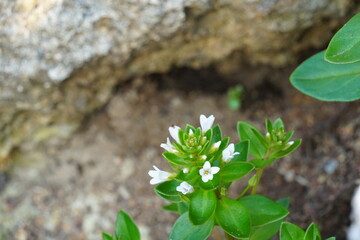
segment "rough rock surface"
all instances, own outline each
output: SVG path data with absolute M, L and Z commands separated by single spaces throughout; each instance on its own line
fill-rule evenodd
M 0 164 L 4 163 L 11 150 L 18 146 L 25 149 L 54 136 L 58 139 L 69 135 L 77 126 L 83 116 L 106 103 L 111 95 L 114 86 L 124 80 L 150 73 L 163 72 L 174 66 L 202 67 L 228 56 L 236 50 L 240 54 L 240 58 L 249 62 L 283 66 L 296 60 L 296 54 L 303 49 L 323 46 L 330 36 L 333 30 L 343 22 L 347 11 L 355 5 L 352 0 L 293 0 L 289 1 L 267 0 L 240 0 L 236 1 L 222 0 L 121 0 L 44 0 L 2 0 L 0 5 L 0 128 L 2 133 L 0 137 Z

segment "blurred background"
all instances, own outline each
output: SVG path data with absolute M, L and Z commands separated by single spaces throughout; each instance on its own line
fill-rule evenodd
M 318 223 L 324 237 L 336 236 L 338 240 L 346 239 L 346 230 L 350 223 L 350 202 L 355 186 L 360 184 L 360 102 L 344 103 L 326 103 L 310 98 L 295 90 L 289 83 L 289 76 L 300 62 L 326 47 L 330 38 L 349 18 L 360 10 L 360 4 L 354 0 L 137 0 L 1 0 L 0 5 L 0 240 L 85 239 L 100 239 L 102 231 L 112 232 L 117 211 L 124 208 L 139 225 L 143 239 L 153 240 L 166 239 L 176 216 L 160 209 L 166 203 L 154 194 L 147 172 L 155 165 L 165 170 L 171 170 L 162 156 L 160 145 L 169 136 L 168 127 L 174 124 L 183 127 L 188 123 L 199 127 L 199 114 L 216 115 L 215 124 L 220 124 L 224 134 L 231 137 L 231 142 L 237 142 L 236 121 L 247 121 L 264 131 L 265 119 L 282 118 L 288 130 L 295 130 L 295 137 L 304 139 L 296 153 L 279 161 L 265 172 L 259 192 L 273 199 L 291 197 L 290 214 L 288 220 L 304 228 L 314 221 Z

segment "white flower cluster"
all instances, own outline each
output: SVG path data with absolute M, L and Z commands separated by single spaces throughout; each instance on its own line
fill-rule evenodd
M 147 173 L 153 178 L 150 180 L 150 184 L 158 184 L 170 180 L 176 174 L 160 170 L 160 169 L 155 166 L 153 166 L 155 170 L 151 170 Z M 203 165 L 199 172 L 200 175 L 203 182 L 207 182 L 212 180 L 214 176 L 212 176 L 220 171 L 220 167 L 214 166 L 212 167 L 210 162 L 206 161 Z M 204 115 L 200 115 L 200 124 L 202 132 L 204 133 L 211 129 L 215 119 L 216 118 L 212 115 L 208 117 Z M 235 146 L 231 143 L 223 150 L 222 155 L 222 160 L 227 163 L 231 160 L 234 156 L 239 154 L 239 152 L 235 152 Z M 188 183 L 184 181 L 175 189 L 183 194 L 188 194 L 193 192 L 195 188 Z M 169 132 L 172 138 L 180 145 L 179 135 L 179 131 L 181 128 L 177 126 L 169 126 Z M 178 151 L 174 145 L 173 145 L 168 137 L 166 143 L 163 143 L 159 146 L 171 153 L 178 153 Z M 221 145 L 221 140 L 212 145 L 210 152 L 216 151 Z M 184 168 L 183 171 L 185 174 L 189 172 L 189 168 Z M 202 155 L 201 159 L 205 160 L 207 159 L 207 155 Z M 189 130 L 189 136 L 194 134 L 192 130 Z

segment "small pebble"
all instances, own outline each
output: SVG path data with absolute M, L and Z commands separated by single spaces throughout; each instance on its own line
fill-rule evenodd
M 337 161 L 333 159 L 333 160 L 328 161 L 324 166 L 324 171 L 328 174 L 333 174 L 336 170 L 338 166 L 339 165 Z

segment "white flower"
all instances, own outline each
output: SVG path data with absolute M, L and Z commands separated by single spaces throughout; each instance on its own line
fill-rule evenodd
M 290 146 L 294 144 L 294 141 L 289 141 L 288 144 Z
M 170 129 L 169 130 L 170 134 L 177 143 L 180 143 L 178 134 L 180 129 L 181 129 L 180 127 L 176 126 L 172 126 L 168 128 Z
M 178 152 L 176 148 L 171 144 L 173 143 L 171 143 L 169 138 L 167 138 L 167 142 L 165 143 L 163 143 L 159 146 L 161 147 L 165 149 L 165 150 L 169 152 L 174 153 Z
M 218 167 L 211 167 L 211 165 L 209 161 L 206 161 L 202 168 L 199 171 L 199 172 L 202 177 L 202 181 L 206 183 L 207 182 L 213 179 L 213 175 L 219 172 L 220 168 Z
M 206 160 L 207 158 L 207 156 L 206 155 L 202 155 L 201 158 L 201 159 Z
M 212 114 L 211 116 L 207 117 L 204 115 L 200 115 L 200 123 L 202 131 L 205 132 L 209 130 L 212 126 L 214 122 L 215 118 Z
M 229 162 L 234 156 L 239 154 L 239 152 L 234 152 L 235 150 L 234 144 L 232 143 L 230 144 L 229 144 L 227 148 L 223 150 L 222 155 L 222 160 L 225 162 Z
M 154 165 L 153 168 L 156 170 L 151 170 L 147 173 L 153 178 L 150 180 L 150 184 L 156 184 L 164 182 L 170 180 L 170 178 L 168 177 L 172 176 L 172 174 L 168 172 L 164 171 L 161 170 Z
M 189 168 L 184 168 L 183 171 L 184 175 L 185 174 L 189 173 Z
M 176 190 L 184 194 L 188 194 L 194 192 L 194 190 L 193 186 L 192 186 L 186 182 L 182 182 L 179 186 L 176 187 Z
M 210 151 L 210 153 L 217 151 L 220 145 L 221 145 L 221 141 L 219 141 L 215 143 L 211 146 Z

